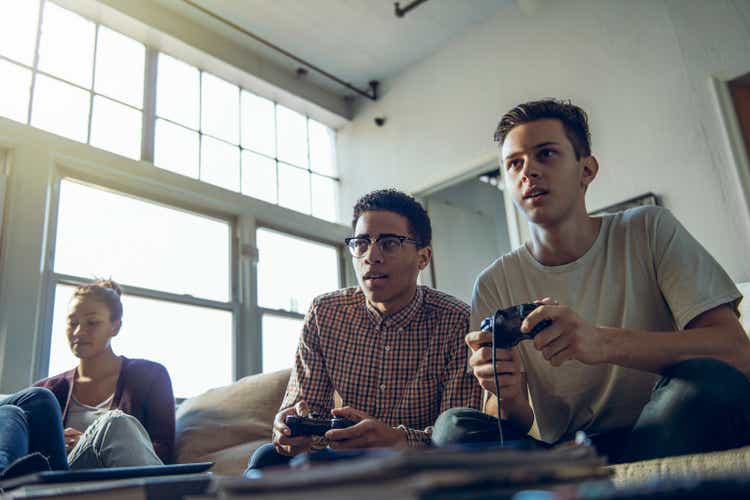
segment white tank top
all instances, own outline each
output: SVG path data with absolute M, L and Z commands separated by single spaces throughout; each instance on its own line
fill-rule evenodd
M 101 415 L 109 411 L 109 407 L 114 397 L 114 392 L 106 399 L 95 406 L 91 406 L 83 404 L 76 400 L 74 396 L 71 396 L 71 400 L 69 406 L 65 426 L 73 428 L 83 432 Z

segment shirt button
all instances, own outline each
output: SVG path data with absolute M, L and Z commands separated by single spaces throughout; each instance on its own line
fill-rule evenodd
M 386 389 L 386 384 L 381 384 L 380 386 L 380 390 L 383 391 Z
M 399 328 L 398 331 L 398 333 L 402 334 L 404 333 L 404 329 L 403 328 Z
M 385 351 L 388 352 L 389 352 L 391 348 L 389 347 L 391 346 L 386 345 L 384 348 Z

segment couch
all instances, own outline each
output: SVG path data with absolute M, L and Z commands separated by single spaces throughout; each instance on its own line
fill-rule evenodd
M 177 410 L 177 462 L 212 461 L 216 463 L 212 470 L 218 475 L 239 475 L 245 468 L 248 458 L 257 447 L 271 440 L 271 424 L 281 402 L 289 375 L 289 369 L 277 372 L 246 377 L 228 386 L 217 388 L 185 401 Z M 750 446 L 733 450 L 645 461 L 611 466 L 614 483 L 623 485 L 640 482 L 646 477 L 692 477 L 698 472 L 707 477 L 730 473 L 741 473 L 750 475 Z
M 183 402 L 177 410 L 176 443 L 178 462 L 214 461 L 214 473 L 232 475 L 241 473 L 245 468 L 249 455 L 262 444 L 270 441 L 272 422 L 282 400 L 289 376 L 290 370 L 283 370 L 278 372 L 248 376 L 228 386 L 217 388 Z M 614 481 L 619 484 L 641 481 L 646 476 L 664 477 L 669 476 L 688 477 L 700 472 L 704 477 L 729 473 L 741 473 L 750 475 L 750 446 L 727 451 L 661 459 L 612 466 Z M 742 321 L 746 331 L 750 331 L 750 300 L 745 300 L 741 307 Z M 750 282 L 739 286 L 745 296 L 750 295 Z

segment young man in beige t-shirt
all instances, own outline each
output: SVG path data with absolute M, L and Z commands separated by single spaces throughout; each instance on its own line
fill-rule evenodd
M 584 194 L 600 169 L 591 151 L 587 118 L 584 110 L 562 100 L 528 102 L 515 107 L 501 119 L 494 139 L 501 145 L 501 165 L 507 193 L 529 221 L 530 239 L 521 247 L 500 258 L 482 272 L 475 285 L 472 303 L 471 331 L 465 338 L 472 351 L 469 363 L 481 386 L 492 394 L 486 410 L 497 403 L 489 332 L 478 332 L 481 320 L 501 308 L 534 301 L 542 305 L 530 314 L 521 327 L 526 333 L 544 319 L 553 321 L 530 342 L 523 342 L 511 350 L 497 349 L 500 413 L 506 438 L 531 440 L 543 446 L 571 438 L 579 430 L 585 430 L 611 461 L 627 461 L 721 449 L 750 444 L 750 343 L 738 320 L 737 306 L 742 297 L 729 276 L 668 211 L 658 207 L 643 207 L 601 217 L 588 216 Z M 497 440 L 499 435 L 496 418 L 469 409 L 452 409 L 440 416 L 432 440 L 438 444 Z

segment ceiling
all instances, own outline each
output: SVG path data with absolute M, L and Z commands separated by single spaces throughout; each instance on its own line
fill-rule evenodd
M 253 33 L 359 88 L 366 89 L 370 80 L 384 80 L 396 77 L 412 65 L 429 56 L 450 40 L 495 13 L 514 0 L 430 0 L 418 6 L 400 19 L 394 15 L 394 2 L 390 0 L 190 0 L 211 12 Z M 291 72 L 295 71 L 299 64 L 255 41 L 241 32 L 217 20 L 182 0 L 154 0 L 158 4 L 259 54 Z M 339 95 L 347 95 L 351 92 L 311 72 L 307 78 Z M 401 8 L 409 4 L 410 0 L 401 1 Z

